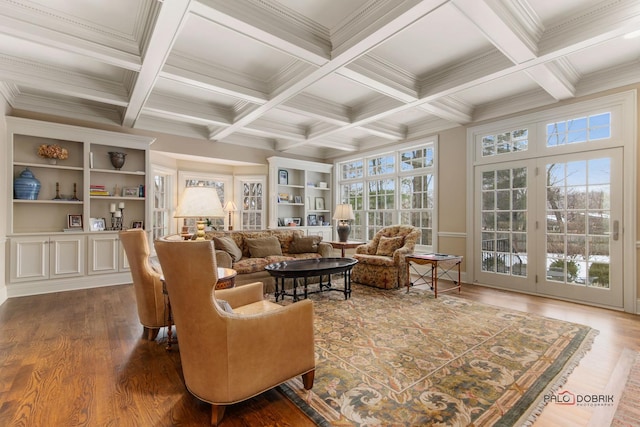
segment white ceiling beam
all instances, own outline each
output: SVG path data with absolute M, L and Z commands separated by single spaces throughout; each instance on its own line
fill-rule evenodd
M 123 127 L 133 127 L 144 106 L 169 55 L 171 49 L 179 33 L 187 18 L 192 0 L 170 0 L 162 3 L 150 37 L 146 47 L 142 65 L 132 90 L 129 103 L 123 118 Z
M 534 20 L 529 26 L 541 28 L 541 24 L 535 20 L 535 15 L 522 13 L 517 17 L 501 2 L 497 0 L 452 0 L 451 4 L 464 16 L 483 33 L 488 40 L 492 43 L 508 58 L 515 64 L 523 63 L 536 58 L 538 36 L 523 25 L 525 19 Z
M 332 148 L 336 150 L 347 152 L 353 152 L 358 151 L 359 145 L 352 142 L 348 142 L 340 141 L 333 139 L 324 140 L 320 141 L 320 140 L 310 142 L 308 145 L 318 147 L 324 147 L 324 148 L 328 147 Z
M 251 113 L 239 119 L 231 126 L 213 136 L 217 139 L 222 139 L 259 117 L 267 111 L 286 101 L 316 82 L 356 59 L 371 50 L 409 25 L 420 19 L 442 4 L 445 0 L 423 0 L 412 7 L 404 8 L 392 16 L 387 16 L 387 23 L 381 27 L 371 28 L 367 34 L 362 34 L 358 37 L 359 41 L 352 44 L 335 56 L 328 62 L 293 84 L 285 90 L 279 93 L 263 105 L 258 107 Z
M 248 101 L 255 104 L 262 104 L 268 99 L 268 95 L 264 92 L 260 90 L 252 88 L 253 85 L 249 84 L 244 85 L 239 82 L 234 82 L 232 78 L 228 79 L 221 79 L 218 77 L 213 77 L 190 70 L 167 64 L 160 73 L 159 77 L 203 90 Z
M 263 136 L 276 139 L 282 138 L 283 139 L 287 139 L 299 141 L 304 141 L 306 136 L 306 129 L 296 126 L 270 121 L 263 119 L 258 119 L 242 129 L 244 130 L 242 131 L 250 134 Z
M 569 99 L 575 97 L 575 83 L 579 80 L 579 75 L 571 65 L 565 58 L 560 58 L 559 60 L 541 64 L 526 69 L 525 73 L 541 87 L 557 100 Z
M 188 122 L 206 125 L 227 126 L 231 124 L 232 112 L 203 102 L 192 102 L 170 96 L 154 93 L 149 98 L 143 109 L 143 113 L 149 116 L 160 117 L 176 120 L 183 120 Z
M 399 126 L 394 124 L 379 122 L 365 124 L 357 127 L 357 129 L 360 129 L 372 135 L 376 136 L 393 141 L 397 141 L 406 138 L 406 126 Z
M 412 102 L 418 99 L 418 85 L 415 76 L 408 75 L 406 71 L 387 63 L 381 59 L 371 55 L 364 55 L 346 66 L 338 70 L 336 74 L 340 75 L 370 89 L 403 102 Z
M 49 115 L 53 114 L 64 117 L 72 117 L 77 120 L 82 120 L 112 125 L 120 125 L 121 119 L 121 107 L 97 104 L 88 100 L 56 99 L 28 94 L 21 94 L 13 100 L 11 106 L 17 110 L 22 110 Z
M 461 125 L 468 123 L 472 121 L 473 107 L 457 99 L 448 96 L 426 103 L 421 104 L 419 108 L 428 112 L 431 114 Z
M 339 126 L 348 124 L 351 120 L 349 108 L 337 103 L 332 103 L 308 94 L 301 93 L 281 104 L 276 109 L 282 110 L 312 118 Z
M 322 41 L 322 35 L 317 34 L 310 34 L 309 27 L 304 27 L 301 23 L 298 27 L 294 27 L 289 19 L 284 19 L 275 11 L 276 5 L 272 3 L 269 9 L 248 3 L 224 0 L 200 0 L 192 6 L 192 13 L 242 34 L 245 36 L 295 57 L 301 60 L 318 66 L 326 64 L 330 58 L 330 43 L 326 33 L 326 40 Z M 287 8 L 286 14 L 296 14 Z

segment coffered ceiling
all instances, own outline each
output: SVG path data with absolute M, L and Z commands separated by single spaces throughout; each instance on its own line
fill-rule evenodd
M 0 0 L 0 91 L 12 108 L 197 138 L 216 144 L 229 144 L 327 160 L 353 152 L 429 135 L 447 129 L 640 81 L 640 38 L 624 38 L 631 32 L 640 30 L 640 0 L 117 0 Z

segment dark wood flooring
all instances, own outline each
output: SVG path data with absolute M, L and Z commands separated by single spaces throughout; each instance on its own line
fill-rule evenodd
M 126 285 L 8 299 L 0 308 L 0 426 L 188 426 L 209 425 L 210 407 L 191 396 L 184 387 L 179 357 L 179 343 L 173 352 L 165 352 L 166 331 L 162 331 L 155 343 L 142 339 L 142 328 L 138 322 L 132 286 Z M 638 316 L 564 302 L 465 285 L 460 297 L 589 325 L 599 329 L 600 333 L 591 350 L 571 376 L 567 384 L 574 392 L 603 390 L 623 349 L 640 350 L 640 320 Z M 314 424 L 277 390 L 272 390 L 254 398 L 228 408 L 221 426 L 310 426 Z M 550 406 L 545 409 L 536 425 L 587 425 L 593 411 Z

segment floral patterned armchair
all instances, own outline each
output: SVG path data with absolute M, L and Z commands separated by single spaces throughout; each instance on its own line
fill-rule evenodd
M 369 243 L 357 247 L 353 257 L 358 260 L 352 271 L 352 281 L 363 284 L 385 289 L 389 289 L 407 285 L 408 280 L 405 255 L 413 253 L 417 241 L 420 236 L 420 229 L 407 225 L 395 225 L 383 228 L 377 232 L 373 239 Z

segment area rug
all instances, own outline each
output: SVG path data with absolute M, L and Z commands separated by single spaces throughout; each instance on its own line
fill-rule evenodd
M 585 326 L 491 306 L 450 296 L 433 297 L 433 293 L 414 288 L 407 294 L 404 289 L 390 291 L 354 285 L 351 299 L 345 300 L 341 293 L 314 294 L 316 349 L 316 372 L 314 386 L 310 392 L 304 391 L 299 377 L 288 382 L 282 388 L 300 408 L 306 411 L 318 425 L 329 426 L 510 426 L 531 423 L 543 408 L 544 396 L 557 390 L 591 345 L 597 331 Z
M 619 399 L 610 425 L 616 427 L 628 427 L 640 425 L 640 353 L 628 350 L 628 358 L 632 361 L 625 376 L 626 381 L 621 393 L 617 395 Z

